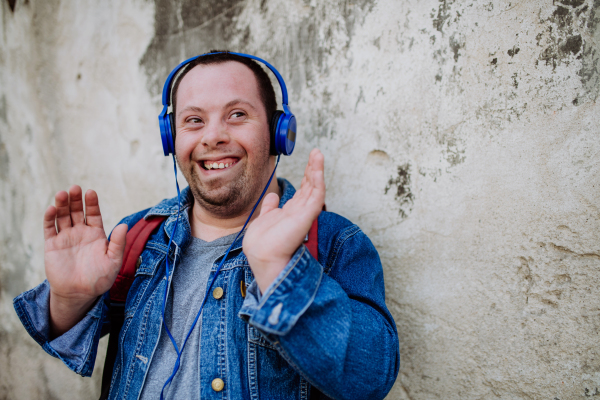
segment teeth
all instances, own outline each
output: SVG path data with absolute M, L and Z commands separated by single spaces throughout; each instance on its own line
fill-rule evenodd
M 205 162 L 205 167 L 207 170 L 214 169 L 223 169 L 233 165 L 235 163 L 221 163 L 213 162 L 215 163 L 209 162 Z

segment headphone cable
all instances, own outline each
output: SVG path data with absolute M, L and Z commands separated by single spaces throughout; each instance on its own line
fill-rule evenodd
M 160 399 L 164 400 L 164 390 L 172 381 L 179 369 L 181 356 L 188 339 L 196 325 L 208 297 L 210 291 L 233 246 L 244 231 L 257 207 L 260 203 L 271 183 L 279 163 L 280 155 L 278 155 L 274 169 L 268 181 L 259 198 L 242 228 L 238 233 L 226 252 L 223 258 L 219 264 L 208 287 L 207 288 L 199 310 L 190 329 L 187 334 L 180 351 L 174 338 L 168 328 L 165 318 L 165 307 L 167 300 L 167 294 L 169 286 L 169 255 L 167 249 L 166 262 L 166 277 L 167 282 L 165 288 L 162 311 L 162 321 L 166 331 L 172 343 L 177 354 L 177 358 L 172 373 L 163 386 L 161 392 Z M 181 211 L 181 204 L 180 191 L 177 179 L 177 170 L 175 160 L 175 156 L 173 155 L 174 168 L 178 197 L 178 203 L 179 207 L 176 220 L 169 242 L 168 249 L 170 249 L 178 223 Z M 173 262 L 173 268 L 176 261 L 177 253 L 175 250 Z

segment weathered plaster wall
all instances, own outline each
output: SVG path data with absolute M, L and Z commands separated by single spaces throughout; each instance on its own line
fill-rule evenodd
M 598 345 L 600 322 L 600 110 L 597 101 L 600 89 L 600 0 L 479 1 L 418 0 L 337 0 L 117 1 L 3 0 L 0 9 L 0 300 L 0 399 L 96 398 L 100 372 L 91 379 L 79 378 L 41 351 L 25 333 L 12 310 L 11 297 L 44 279 L 41 217 L 54 192 L 75 182 L 99 192 L 108 230 L 120 217 L 173 194 L 170 160 L 162 157 L 156 120 L 160 107 L 159 91 L 168 71 L 182 59 L 217 47 L 257 54 L 271 61 L 286 77 L 301 136 L 294 156 L 283 161 L 280 174 L 298 183 L 310 148 L 318 145 L 327 157 L 328 208 L 352 219 L 372 238 L 384 262 L 388 304 L 396 320 L 401 340 L 402 368 L 390 399 L 567 399 L 600 396 L 600 363 Z

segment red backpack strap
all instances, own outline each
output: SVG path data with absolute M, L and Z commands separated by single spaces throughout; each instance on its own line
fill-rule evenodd
M 308 233 L 304 244 L 308 249 L 310 253 L 317 261 L 319 260 L 318 255 L 318 216 L 313 222 L 310 229 Z M 326 205 L 323 205 L 323 211 L 326 211 Z
M 318 261 L 318 216 L 313 222 L 307 236 L 308 238 L 304 244 L 308 249 L 311 255 Z
M 126 246 L 124 252 L 123 263 L 118 275 L 113 285 L 110 290 L 110 299 L 114 302 L 125 302 L 129 290 L 134 280 L 137 267 L 136 263 L 142 252 L 150 235 L 166 218 L 166 216 L 151 217 L 147 220 L 143 218 L 134 225 L 128 232 L 126 236 Z
M 134 280 L 136 271 L 138 266 L 137 262 L 151 234 L 167 217 L 165 216 L 158 216 L 146 220 L 142 218 L 129 230 L 126 236 L 126 244 L 124 252 L 123 263 L 109 294 L 110 299 L 107 305 L 109 306 L 108 315 L 110 326 L 109 341 L 106 354 L 102 379 L 100 400 L 106 400 L 108 398 L 114 365 L 118 351 L 118 339 L 124 320 L 124 306 L 128 292 Z

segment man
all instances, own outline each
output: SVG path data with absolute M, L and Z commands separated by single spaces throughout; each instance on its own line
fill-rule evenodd
M 14 299 L 15 309 L 29 333 L 49 353 L 62 359 L 69 368 L 84 376 L 91 375 L 103 324 L 107 322 L 107 308 L 101 297 L 111 288 L 122 262 L 127 228 L 142 217 L 169 216 L 146 243 L 128 296 L 109 398 L 160 398 L 162 390 L 168 399 L 202 398 L 261 399 L 382 398 L 390 391 L 399 369 L 398 337 L 393 319 L 385 306 L 382 268 L 375 248 L 358 227 L 336 214 L 322 211 L 325 195 L 323 154 L 313 149 L 298 192 L 286 180 L 272 180 L 244 236 L 232 243 L 253 209 L 275 166 L 275 157 L 270 154 L 269 125 L 275 102 L 274 92 L 264 71 L 255 62 L 226 53 L 200 57 L 181 74 L 173 89 L 176 159 L 190 186 L 182 192 L 181 214 L 176 197 L 126 218 L 112 232 L 110 242 L 105 237 L 96 193 L 90 190 L 84 196 L 77 185 L 55 195 L 55 205 L 48 208 L 44 216 L 46 282 Z M 223 253 L 233 243 L 233 248 L 216 279 L 197 326 L 191 330 L 194 318 Z M 302 243 L 314 219 L 319 218 L 318 262 Z M 170 334 L 183 354 L 178 362 Z M 168 280 L 165 272 L 167 259 L 173 271 Z M 179 217 L 179 225 L 172 238 L 173 227 Z M 185 349 L 180 348 L 191 329 Z M 164 294 L 168 289 L 163 319 Z M 172 375 L 176 362 L 180 371 Z

